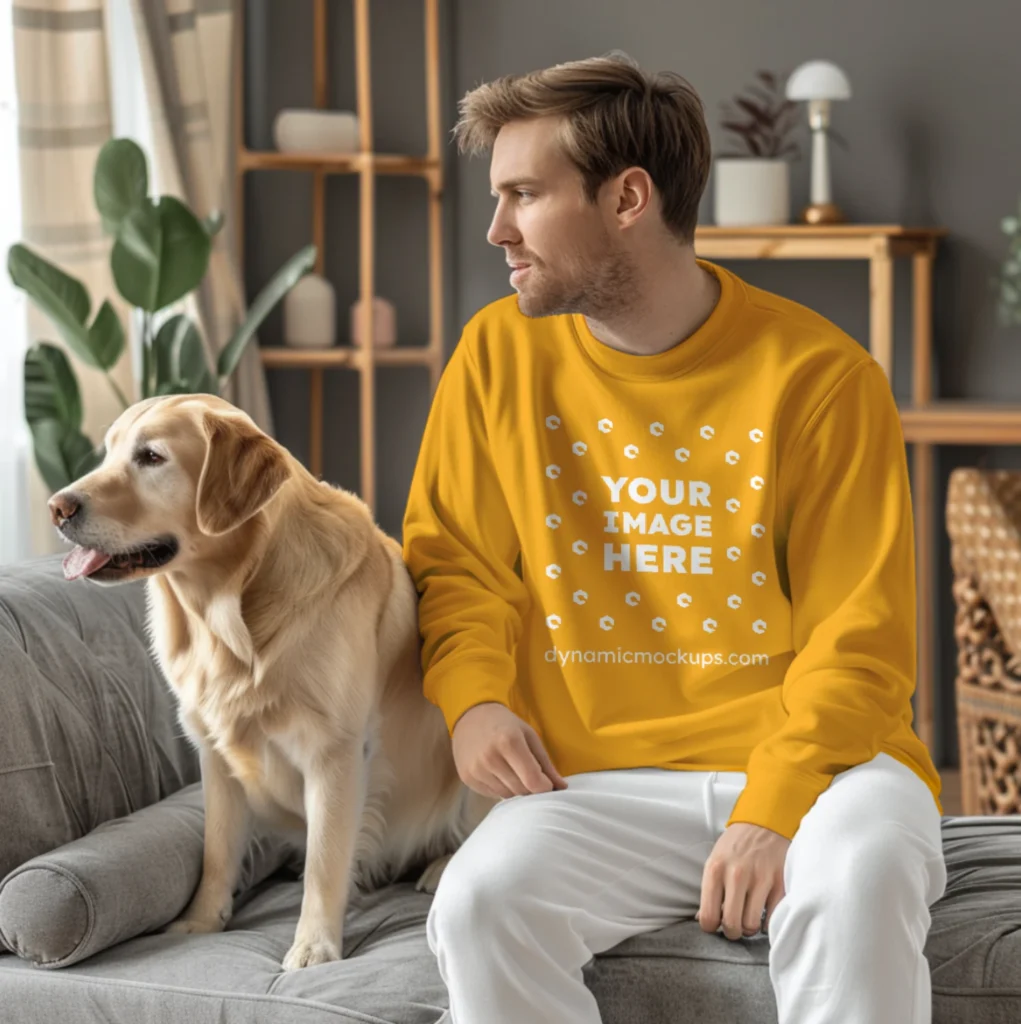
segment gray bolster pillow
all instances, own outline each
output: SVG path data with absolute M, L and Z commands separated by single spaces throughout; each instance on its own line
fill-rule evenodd
M 201 783 L 196 783 L 129 815 L 105 822 L 81 838 L 26 861 L 0 881 L 0 938 L 7 948 L 40 967 L 55 968 L 71 965 L 122 941 L 160 929 L 175 919 L 187 906 L 199 882 L 203 864 L 204 812 Z M 235 896 L 246 892 L 284 866 L 300 870 L 301 851 L 284 837 L 255 830 L 249 839 Z

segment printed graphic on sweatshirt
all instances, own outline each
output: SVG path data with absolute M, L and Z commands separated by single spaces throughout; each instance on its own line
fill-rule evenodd
M 745 430 L 740 437 L 720 437 L 711 422 L 685 430 L 681 439 L 660 420 L 649 423 L 643 440 L 631 425 L 623 438 L 610 417 L 596 420 L 588 437 L 568 437 L 562 417 L 552 414 L 545 418 L 550 460 L 545 467 L 547 507 L 544 524 L 552 536 L 553 557 L 543 568 L 548 584 L 545 594 L 546 624 L 553 638 L 562 627 L 612 633 L 626 616 L 631 629 L 638 621 L 651 635 L 698 630 L 703 637 L 725 627 L 730 635 L 762 636 L 769 628 L 757 601 L 772 569 L 772 547 L 765 524 L 749 520 L 761 508 L 765 477 L 745 467 L 759 465 L 764 433 L 758 426 Z

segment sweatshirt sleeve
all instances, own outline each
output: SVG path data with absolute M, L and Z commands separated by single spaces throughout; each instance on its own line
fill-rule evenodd
M 894 728 L 910 716 L 916 664 L 916 590 L 913 516 L 904 440 L 898 410 L 884 372 L 872 359 L 854 366 L 834 387 L 796 441 L 788 457 L 783 522 L 789 523 L 786 553 L 795 655 L 784 677 L 782 698 L 788 716 L 782 727 L 752 748 L 747 769 L 747 784 L 728 822 L 750 822 L 792 838 L 806 812 L 838 772 L 871 759 Z
M 419 594 L 419 626 L 423 644 L 424 695 L 443 712 L 450 733 L 463 712 L 482 702 L 498 702 L 509 706 L 516 675 L 516 651 L 527 594 L 515 567 L 520 551 L 518 537 L 493 460 L 478 370 L 467 339 L 463 337 L 444 369 L 427 418 L 403 522 L 403 554 Z

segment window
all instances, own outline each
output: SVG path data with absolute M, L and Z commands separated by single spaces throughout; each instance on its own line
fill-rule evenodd
M 25 298 L 13 285 L 6 270 L 7 253 L 11 245 L 21 238 L 21 207 L 17 137 L 17 113 L 13 51 L 12 0 L 0 0 L 0 258 L 0 426 L 0 565 L 26 558 L 30 554 L 29 529 L 28 461 L 31 457 L 29 440 L 23 417 L 22 366 L 27 337 Z

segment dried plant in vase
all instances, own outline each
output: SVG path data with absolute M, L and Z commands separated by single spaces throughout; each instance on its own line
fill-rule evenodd
M 720 155 L 726 158 L 743 158 L 752 157 L 770 159 L 800 157 L 800 148 L 791 136 L 798 123 L 798 104 L 794 101 L 786 99 L 782 83 L 787 79 L 769 71 L 763 70 L 757 73 L 756 81 L 733 99 L 722 104 L 722 127 L 734 137 L 737 149 Z
M 1021 326 L 1021 201 L 1019 201 L 1017 213 L 1003 218 L 1001 222 L 1001 229 L 1008 239 L 1007 251 L 993 283 L 998 292 L 998 311 L 1000 323 L 1006 326 Z

